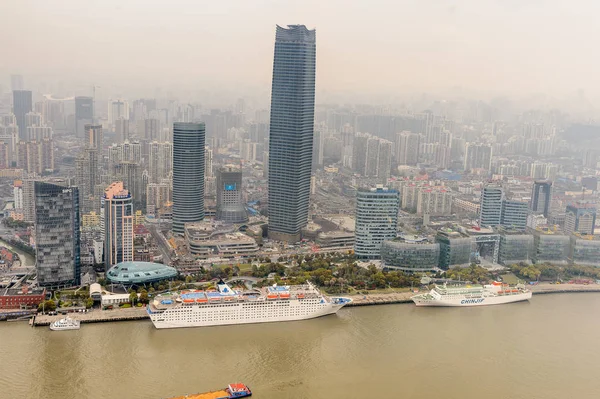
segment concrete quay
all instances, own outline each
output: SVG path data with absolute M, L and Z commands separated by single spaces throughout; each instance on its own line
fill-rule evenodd
M 74 320 L 78 320 L 82 323 L 94 323 L 120 321 L 129 321 L 149 319 L 145 306 L 141 308 L 122 308 L 110 310 L 95 310 L 85 313 L 69 313 L 68 316 Z M 32 326 L 49 326 L 51 323 L 64 317 L 65 316 L 60 314 L 55 316 L 45 315 L 36 315 Z

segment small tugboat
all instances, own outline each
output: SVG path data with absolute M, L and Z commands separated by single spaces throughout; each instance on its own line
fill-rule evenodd
M 242 383 L 233 383 L 229 384 L 227 388 L 215 391 L 187 395 L 170 398 L 168 399 L 233 399 L 249 397 L 253 394 L 252 393 L 249 387 Z
M 66 317 L 56 321 L 50 324 L 50 329 L 54 331 L 71 330 L 79 330 L 80 328 L 80 322 L 81 321 L 72 319 L 67 316 Z

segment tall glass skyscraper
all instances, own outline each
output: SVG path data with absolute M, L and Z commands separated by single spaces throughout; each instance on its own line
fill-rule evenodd
M 204 219 L 204 203 L 205 145 L 205 123 L 175 122 L 173 129 L 173 233 L 184 235 L 184 224 L 190 222 L 197 222 Z
M 242 196 L 242 170 L 232 165 L 227 165 L 217 170 L 216 176 L 217 186 L 217 210 L 216 215 L 218 220 L 220 220 L 231 223 L 245 223 L 248 219 Z
M 316 43 L 316 30 L 309 30 L 303 25 L 289 25 L 287 29 L 277 25 L 273 68 L 268 171 L 269 189 L 268 199 L 269 213 L 269 237 L 276 240 L 291 242 L 296 242 L 300 240 L 301 229 L 307 224 L 309 202 L 314 126 Z
M 384 241 L 393 239 L 397 236 L 398 214 L 400 203 L 399 191 L 386 188 L 378 185 L 376 188 L 365 190 L 362 189 L 357 192 L 356 203 L 355 251 L 356 257 L 360 259 L 379 259 L 381 255 L 381 246 Z
M 133 261 L 134 239 L 134 219 L 133 202 L 132 197 L 128 190 L 125 189 L 122 181 L 112 183 L 107 189 L 106 187 L 101 203 L 102 205 L 101 212 L 104 243 L 104 250 L 105 270 L 120 262 Z
M 65 182 L 48 182 L 36 181 L 34 185 L 35 211 L 36 261 L 37 280 L 40 286 L 60 287 L 78 285 L 80 284 L 80 231 L 79 193 L 77 187 L 68 186 Z
M 19 139 L 27 142 L 26 114 L 32 111 L 32 92 L 25 90 L 14 90 L 13 93 L 13 112 L 16 118 L 17 125 L 19 129 Z

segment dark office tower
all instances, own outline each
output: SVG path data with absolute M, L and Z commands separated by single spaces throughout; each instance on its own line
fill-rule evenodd
M 79 197 L 78 188 L 70 186 L 61 182 L 47 182 L 35 181 L 34 186 L 35 209 L 36 263 L 37 279 L 39 286 L 60 287 L 80 285 L 80 268 Z
M 204 160 L 205 146 L 205 123 L 175 122 L 173 129 L 173 233 L 184 235 L 184 223 L 201 221 L 204 217 L 204 182 L 205 164 Z
M 551 202 L 551 194 L 552 182 L 544 180 L 542 181 L 535 181 L 533 187 L 532 191 L 531 204 L 531 210 L 535 213 L 542 213 L 546 219 L 549 215 L 550 206 Z
M 216 178 L 217 186 L 217 211 L 216 215 L 218 220 L 220 220 L 231 223 L 245 223 L 248 219 L 242 196 L 242 172 L 240 168 L 237 168 L 232 165 L 227 165 L 217 170 Z
M 269 148 L 269 192 L 268 196 L 269 216 L 269 237 L 276 240 L 291 242 L 299 242 L 301 230 L 307 223 L 309 202 L 314 123 L 316 40 L 315 30 L 309 30 L 303 25 L 289 25 L 287 29 L 277 25 L 273 68 Z
M 75 97 L 75 132 L 77 137 L 84 138 L 85 134 L 85 124 L 93 124 L 93 98 L 80 96 L 81 97 Z
M 32 92 L 25 90 L 14 90 L 13 93 L 13 112 L 15 116 L 17 125 L 19 130 L 19 139 L 25 141 L 27 140 L 27 132 L 26 117 L 27 113 L 32 112 Z

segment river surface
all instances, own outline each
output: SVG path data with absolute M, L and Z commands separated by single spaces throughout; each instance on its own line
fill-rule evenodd
M 282 398 L 443 398 L 511 399 L 600 398 L 600 294 L 561 294 L 536 296 L 530 302 L 488 307 L 460 308 L 417 308 L 411 305 L 386 305 L 343 309 L 335 316 L 299 322 L 165 330 L 155 330 L 150 321 L 86 324 L 78 331 L 51 332 L 47 327 L 30 328 L 25 322 L 1 322 L 0 327 L 0 398 L 89 399 L 103 398 L 154 399 L 218 389 L 238 380 L 252 387 L 255 399 Z
M 35 266 L 35 257 L 22 251 L 21 250 L 14 247 L 7 242 L 3 240 L 0 240 L 0 246 L 3 246 L 14 252 L 18 254 L 19 258 L 21 261 L 21 266 L 26 267 L 30 267 Z

